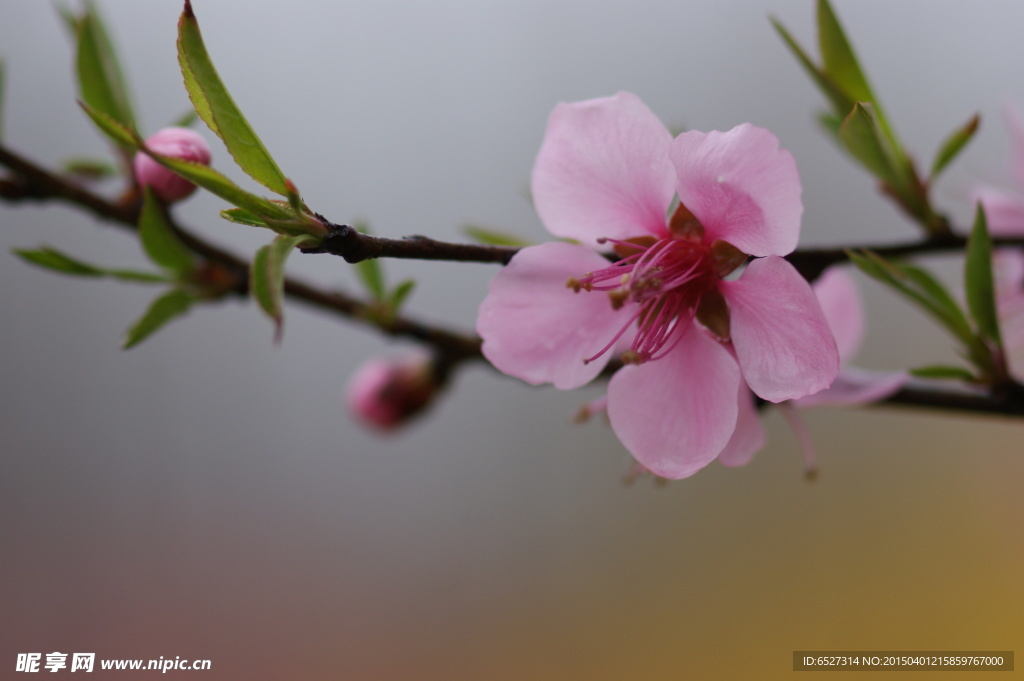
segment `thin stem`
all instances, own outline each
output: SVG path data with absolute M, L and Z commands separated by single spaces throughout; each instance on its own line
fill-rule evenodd
M 450 331 L 398 316 L 380 315 L 374 304 L 334 291 L 326 291 L 288 276 L 284 284 L 285 294 L 292 300 L 374 326 L 387 335 L 411 338 L 432 346 L 449 366 L 482 359 L 480 338 Z M 0 198 L 9 202 L 59 200 L 81 207 L 99 217 L 132 231 L 136 229 L 139 208 L 138 199 L 130 196 L 120 202 L 111 202 L 35 164 L 0 144 L 0 163 L 14 172 L 12 177 L 0 178 Z M 409 258 L 507 264 L 519 249 L 508 247 L 445 243 L 423 237 L 395 240 L 364 235 L 349 227 L 333 225 L 325 246 L 318 251 L 340 255 L 351 262 L 378 257 Z M 1011 382 L 988 394 L 951 386 L 908 386 L 875 405 L 907 406 L 963 412 L 1024 417 L 1024 386 Z M 180 226 L 171 218 L 172 225 L 188 248 L 232 277 L 232 292 L 247 296 L 248 262 L 200 238 Z M 962 250 L 967 238 L 951 235 L 892 245 L 862 246 L 888 258 Z M 815 279 L 827 266 L 848 260 L 847 248 L 802 249 L 786 257 L 807 279 Z M 993 246 L 1024 246 L 1024 238 L 995 238 Z M 603 374 L 607 374 L 621 365 L 614 361 Z

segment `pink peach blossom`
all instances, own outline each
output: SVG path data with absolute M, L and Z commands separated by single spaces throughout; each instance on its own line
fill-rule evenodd
M 413 353 L 399 358 L 374 358 L 363 364 L 349 382 L 346 392 L 346 401 L 349 409 L 359 421 L 380 431 L 393 431 L 421 413 L 431 404 L 440 386 L 429 358 L 424 353 Z
M 910 379 L 907 372 L 870 371 L 849 365 L 862 343 L 865 330 L 865 320 L 862 300 L 852 277 L 840 267 L 833 267 L 826 270 L 815 282 L 812 287 L 835 339 L 841 364 L 838 375 L 830 387 L 817 393 L 779 405 L 785 418 L 796 434 L 803 452 L 808 473 L 813 473 L 816 467 L 813 443 L 798 410 L 821 406 L 859 406 L 883 399 L 894 393 Z M 740 415 L 735 433 L 726 450 L 718 458 L 726 466 L 745 466 L 764 445 L 765 434 L 754 405 L 752 393 L 746 391 L 740 397 Z
M 1009 135 L 1010 169 L 1018 187 L 1016 193 L 987 185 L 978 186 L 973 193 L 973 200 L 982 204 L 985 210 L 987 223 L 990 233 L 997 236 L 1024 236 L 1024 116 L 1018 108 L 1008 105 L 1003 110 L 1005 126 Z
M 1024 380 L 1024 367 L 1019 366 L 1024 359 L 1024 253 L 1021 249 L 1005 248 L 997 250 L 993 257 L 993 268 L 997 311 L 1003 343 L 1013 375 L 1019 380 Z
M 149 186 L 160 199 L 166 202 L 174 202 L 187 197 L 194 191 L 195 185 L 166 168 L 144 153 L 138 151 L 134 158 L 133 164 L 136 181 L 142 187 Z M 202 136 L 187 128 L 171 127 L 160 130 L 145 141 L 146 147 L 156 153 L 205 165 L 209 164 L 211 160 L 210 148 Z
M 641 464 L 663 478 L 688 477 L 726 451 L 742 412 L 738 398 L 744 384 L 769 402 L 799 398 L 826 388 L 838 373 L 837 348 L 809 284 L 782 258 L 797 245 L 802 210 L 800 181 L 793 158 L 770 132 L 745 123 L 727 132 L 686 132 L 674 139 L 650 110 L 633 94 L 623 94 L 556 107 L 533 170 L 532 191 L 540 218 L 552 235 L 580 243 L 553 242 L 523 249 L 492 281 L 476 322 L 485 355 L 499 370 L 534 384 L 550 382 L 560 389 L 575 389 L 596 377 L 607 365 L 616 344 L 627 343 L 623 367 L 610 379 L 607 412 L 616 435 Z M 620 258 L 613 263 L 595 250 L 605 245 L 614 247 Z M 738 277 L 732 276 L 750 257 L 755 256 Z

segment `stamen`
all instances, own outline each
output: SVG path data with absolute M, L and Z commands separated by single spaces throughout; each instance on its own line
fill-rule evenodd
M 584 364 L 588 364 L 608 352 L 622 336 L 632 325 L 640 314 L 638 313 L 629 320 L 602 349 L 593 356 L 589 358 L 584 359 Z
M 719 248 L 717 261 L 711 247 L 699 239 L 700 234 L 677 224 L 682 232 L 668 238 L 623 240 L 606 238 L 599 241 L 613 245 L 622 258 L 604 268 L 568 280 L 567 286 L 578 293 L 582 290 L 606 292 L 613 309 L 622 309 L 629 303 L 636 303 L 636 311 L 601 350 L 583 361 L 588 363 L 602 356 L 611 349 L 634 324 L 639 322 L 631 348 L 621 358 L 625 364 L 639 364 L 661 358 L 676 347 L 691 325 L 704 294 L 716 291 L 714 284 L 722 256 L 732 252 Z

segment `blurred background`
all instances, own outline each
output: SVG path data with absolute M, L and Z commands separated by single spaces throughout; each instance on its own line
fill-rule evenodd
M 1023 422 L 901 409 L 817 410 L 805 413 L 820 454 L 821 479 L 806 483 L 796 440 L 777 413 L 767 416 L 770 444 L 744 469 L 711 466 L 690 479 L 658 487 L 649 479 L 623 484 L 631 460 L 603 422 L 572 426 L 570 417 L 601 388 L 568 393 L 530 387 L 478 365 L 462 373 L 429 417 L 385 439 L 354 424 L 342 405 L 345 382 L 365 358 L 404 349 L 365 329 L 293 305 L 287 307 L 284 343 L 275 348 L 271 325 L 250 301 L 200 307 L 133 350 L 120 351 L 121 336 L 156 294 L 148 287 L 56 276 L 28 266 L 8 251 L 48 244 L 96 264 L 146 267 L 137 240 L 62 205 L 0 205 L 0 667 L 11 673 L 18 652 L 95 652 L 99 658 L 210 658 L 214 679 L 571 679 L 790 678 L 793 650 L 1024 650 Z M 311 206 L 339 223 L 364 218 L 378 234 L 461 240 L 460 226 L 476 222 L 539 242 L 546 237 L 525 196 L 532 163 L 554 104 L 632 90 L 671 126 L 723 130 L 745 121 L 772 129 L 797 158 L 804 184 L 804 245 L 896 241 L 916 233 L 813 123 L 824 102 L 767 21 L 774 14 L 807 46 L 814 47 L 813 2 L 786 0 L 584 2 L 571 0 L 194 2 L 208 48 L 237 103 Z M 899 133 L 926 166 L 945 135 L 980 110 L 981 133 L 937 186 L 938 203 L 966 225 L 969 189 L 979 180 L 1010 185 L 1000 106 L 1024 100 L 1024 5 L 1015 0 L 834 3 Z M 6 62 L 4 143 L 51 167 L 72 156 L 104 155 L 107 146 L 76 106 L 68 35 L 50 3 L 0 0 L 0 50 Z M 135 94 L 142 132 L 150 134 L 188 110 L 174 49 L 179 2 L 100 1 Z M 885 370 L 955 360 L 950 343 L 922 314 L 860 277 L 870 328 L 858 365 Z M 494 266 L 388 261 L 389 278 L 419 280 L 407 310 L 416 317 L 470 331 Z M 269 234 L 219 220 L 220 200 L 199 194 L 178 208 L 183 224 L 248 258 Z M 355 292 L 358 280 L 339 257 L 295 256 L 288 265 L 295 277 Z M 212 134 L 198 126 L 214 147 L 214 165 L 252 188 Z M 960 264 L 950 257 L 928 261 L 955 284 Z

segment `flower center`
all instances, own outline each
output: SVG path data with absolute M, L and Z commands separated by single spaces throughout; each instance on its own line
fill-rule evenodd
M 710 250 L 704 243 L 670 237 L 649 243 L 623 241 L 608 239 L 624 257 L 607 267 L 570 280 L 567 285 L 577 291 L 606 291 L 613 309 L 621 309 L 628 302 L 636 303 L 635 312 L 608 344 L 594 356 L 584 361 L 590 362 L 608 352 L 634 323 L 638 323 L 638 332 L 629 351 L 623 355 L 623 362 L 637 364 L 662 357 L 671 349 L 693 317 L 703 294 L 714 287 L 714 270 Z
M 621 356 L 624 363 L 639 364 L 665 356 L 678 343 L 695 317 L 723 343 L 729 340 L 729 315 L 727 303 L 717 287 L 717 282 L 745 262 L 747 256 L 727 242 L 718 240 L 710 244 L 705 240 L 703 227 L 689 211 L 681 204 L 669 222 L 670 236 L 666 238 L 644 237 L 628 240 L 602 239 L 600 243 L 612 243 L 621 259 L 604 268 L 567 281 L 567 286 L 578 292 L 606 291 L 613 309 L 621 309 L 628 303 L 635 303 L 634 312 L 606 346 L 584 362 L 590 362 L 605 354 L 636 322 L 637 332 L 630 349 Z

